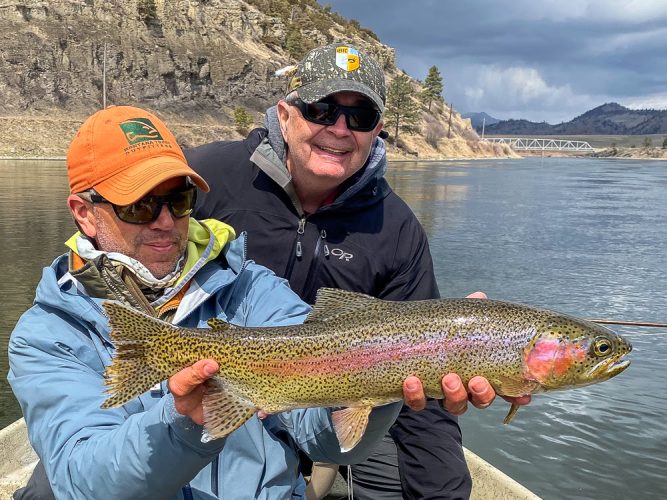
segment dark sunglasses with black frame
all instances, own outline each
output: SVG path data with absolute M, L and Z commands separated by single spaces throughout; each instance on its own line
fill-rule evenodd
M 163 205 L 166 203 L 172 215 L 176 218 L 181 218 L 191 214 L 195 205 L 197 193 L 197 188 L 194 186 L 190 186 L 183 189 L 169 193 L 165 195 L 149 195 L 144 197 L 129 205 L 117 205 L 110 202 L 93 190 L 77 194 L 84 200 L 94 203 L 106 203 L 111 204 L 117 217 L 124 222 L 132 224 L 146 224 L 155 221 L 159 216 Z
M 381 112 L 371 106 L 345 106 L 326 99 L 309 104 L 297 97 L 286 99 L 286 102 L 290 105 L 297 106 L 305 120 L 316 124 L 330 126 L 335 124 L 341 113 L 344 114 L 348 129 L 361 132 L 368 132 L 374 130 L 381 118 Z

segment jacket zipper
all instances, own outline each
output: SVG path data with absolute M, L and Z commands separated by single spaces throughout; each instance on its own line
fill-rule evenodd
M 193 495 L 191 487 L 189 483 L 184 486 L 183 485 L 182 491 L 184 499 L 185 500 L 193 500 Z
M 316 291 L 314 288 L 316 282 L 315 278 L 317 275 L 321 262 L 321 256 L 328 259 L 330 252 L 326 240 L 327 235 L 326 230 L 322 229 L 314 249 L 313 259 L 307 274 L 307 279 L 308 287 L 303 292 L 303 299 L 314 304 Z
M 302 250 L 302 244 L 301 240 L 305 231 L 306 218 L 304 215 L 299 221 L 297 232 L 296 249 L 295 254 L 297 258 L 301 258 L 303 253 Z
M 219 485 L 218 481 L 219 475 L 219 455 L 216 456 L 212 463 L 211 472 L 212 475 L 211 480 L 211 487 L 213 495 L 217 498 L 219 497 Z
M 301 215 L 299 219 L 296 236 L 293 247 L 293 251 L 290 253 L 288 261 L 283 278 L 290 280 L 296 259 L 300 259 L 303 254 L 302 239 L 304 232 L 305 234 L 306 215 Z

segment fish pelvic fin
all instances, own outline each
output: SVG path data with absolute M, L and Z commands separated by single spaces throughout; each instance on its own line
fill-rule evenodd
M 363 436 L 367 426 L 369 415 L 372 409 L 371 405 L 363 407 L 352 407 L 332 412 L 332 419 L 335 432 L 342 452 L 348 452 L 357 445 Z
M 103 305 L 111 327 L 111 338 L 115 346 L 116 351 L 111 364 L 106 367 L 105 376 L 106 394 L 110 396 L 102 403 L 101 408 L 118 407 L 147 391 L 156 384 L 172 375 L 177 367 L 170 366 L 168 362 L 153 362 L 151 355 L 156 343 L 163 343 L 168 335 L 177 335 L 175 326 L 125 305 L 107 300 Z
M 509 411 L 507 415 L 504 419 L 503 422 L 504 424 L 508 424 L 510 423 L 520 407 L 521 406 L 515 403 L 512 403 Z
M 205 382 L 204 391 L 202 402 L 204 414 L 204 432 L 201 442 L 205 442 L 224 437 L 242 425 L 259 409 L 250 401 L 234 386 L 218 376 L 215 376 Z
M 371 303 L 379 301 L 379 299 L 365 294 L 343 290 L 323 287 L 317 290 L 316 301 L 305 322 L 315 322 L 326 321 L 345 314 L 363 310 Z

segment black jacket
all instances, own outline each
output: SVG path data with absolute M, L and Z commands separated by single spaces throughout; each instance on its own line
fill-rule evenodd
M 215 142 L 185 152 L 189 163 L 210 185 L 210 193 L 199 193 L 194 215 L 196 219 L 215 218 L 230 224 L 237 232 L 247 231 L 248 256 L 287 279 L 293 290 L 309 303 L 313 304 L 319 287 L 332 287 L 355 291 L 390 300 L 418 300 L 439 297 L 426 235 L 411 209 L 393 192 L 383 175 L 387 165 L 383 144 L 375 145 L 381 149 L 362 170 L 346 182 L 335 201 L 312 214 L 304 215 L 293 192 L 285 166 L 269 144 L 267 129 L 254 129 L 244 141 Z M 404 498 L 468 498 L 471 484 L 461 447 L 461 436 L 456 419 L 443 410 L 437 402 L 430 402 L 426 411 L 415 412 L 405 407 L 391 433 L 397 443 L 400 474 Z
M 285 191 L 249 158 L 266 135 L 265 129 L 256 129 L 243 141 L 213 143 L 186 152 L 189 164 L 207 180 L 211 188 L 209 193 L 199 193 L 194 216 L 216 218 L 229 224 L 238 231 L 248 231 L 248 256 L 288 280 L 293 290 L 309 303 L 314 303 L 317 289 L 326 286 L 361 292 L 388 300 L 412 300 L 433 298 L 439 296 L 425 232 L 411 210 L 391 189 L 378 167 L 372 175 L 364 176 L 366 181 L 363 186 L 354 185 L 360 174 L 346 184 L 348 192 L 355 188 L 356 194 L 342 192 L 334 203 L 304 217 Z

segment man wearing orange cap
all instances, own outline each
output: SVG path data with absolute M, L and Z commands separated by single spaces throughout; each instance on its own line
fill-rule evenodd
M 389 405 L 373 410 L 364 438 L 352 451 L 342 454 L 331 424 L 330 410 L 319 408 L 286 412 L 262 419 L 253 417 L 226 438 L 202 442 L 202 383 L 219 369 L 215 360 L 202 360 L 115 410 L 99 408 L 105 399 L 104 371 L 115 351 L 101 303 L 113 299 L 183 327 L 203 327 L 212 316 L 243 326 L 275 326 L 302 323 L 310 308 L 268 269 L 246 260 L 244 234 L 235 239 L 234 229 L 216 220 L 197 221 L 190 218 L 198 190 L 208 191 L 208 184 L 189 167 L 173 135 L 156 116 L 136 107 L 111 107 L 93 114 L 83 125 L 70 145 L 67 161 L 70 189 L 67 204 L 80 231 L 67 242 L 69 251 L 44 270 L 32 307 L 20 317 L 9 342 L 10 383 L 23 411 L 31 443 L 38 454 L 56 499 L 128 498 L 231 499 L 295 498 L 292 492 L 304 490 L 303 478 L 297 473 L 298 451 L 304 451 L 314 460 L 348 463 L 364 459 L 370 452 L 369 444 L 381 439 L 395 419 L 402 405 Z

